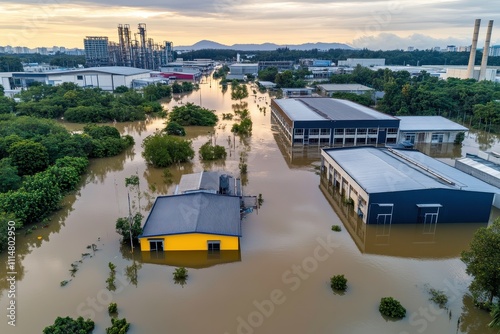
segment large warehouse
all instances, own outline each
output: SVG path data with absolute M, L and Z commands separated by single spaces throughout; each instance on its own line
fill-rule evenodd
M 107 91 L 113 91 L 119 86 L 124 86 L 132 88 L 132 84 L 135 79 L 142 79 L 151 77 L 150 70 L 141 69 L 129 67 L 113 66 L 107 67 L 96 67 L 77 69 L 52 71 L 39 73 L 23 72 L 16 72 L 11 75 L 16 86 L 25 88 L 34 82 L 38 82 L 49 85 L 58 85 L 67 82 L 75 83 L 77 86 L 100 88 Z
M 348 146 L 361 145 L 396 144 L 400 119 L 381 113 L 372 109 L 347 100 L 328 98 L 289 98 L 287 99 L 273 99 L 271 103 L 272 121 L 279 126 L 283 134 L 292 145 Z
M 322 150 L 322 180 L 328 184 L 329 190 L 333 190 L 341 194 L 347 202 L 353 204 L 353 209 L 366 224 L 421 223 L 481 223 L 488 222 L 492 204 L 497 188 L 457 169 L 414 150 L 399 150 L 387 148 L 363 147 L 354 147 L 350 148 L 331 148 Z

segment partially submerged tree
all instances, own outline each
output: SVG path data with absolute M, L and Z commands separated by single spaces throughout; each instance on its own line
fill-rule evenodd
M 156 133 L 145 138 L 142 144 L 144 150 L 142 154 L 148 163 L 156 167 L 166 167 L 175 163 L 186 162 L 194 157 L 194 152 L 191 145 L 191 141 L 184 140 L 176 137 L 165 135 L 167 134 Z
M 461 257 L 462 261 L 467 265 L 466 272 L 474 278 L 469 288 L 475 302 L 487 309 L 490 309 L 494 299 L 500 296 L 500 218 L 498 218 L 488 227 L 481 227 L 475 233 L 470 245 L 470 249 L 462 252 Z

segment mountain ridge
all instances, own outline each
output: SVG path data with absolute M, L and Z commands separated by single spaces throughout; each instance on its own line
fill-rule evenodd
M 281 48 L 287 47 L 292 50 L 311 50 L 316 48 L 320 50 L 339 49 L 355 49 L 347 44 L 334 42 L 330 43 L 321 42 L 296 44 L 287 44 L 283 45 L 269 42 L 263 43 L 242 43 L 230 45 L 227 45 L 213 41 L 207 40 L 201 40 L 190 46 L 175 46 L 174 50 L 178 51 L 183 50 L 189 51 L 193 50 L 212 49 L 237 50 L 238 51 L 272 51 Z

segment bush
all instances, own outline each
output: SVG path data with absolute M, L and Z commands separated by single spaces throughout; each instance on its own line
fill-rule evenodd
M 122 243 L 130 243 L 130 226 L 132 229 L 132 239 L 135 244 L 138 237 L 142 232 L 141 223 L 144 216 L 140 213 L 136 213 L 132 220 L 132 224 L 130 224 L 128 217 L 118 218 L 116 224 L 115 223 L 116 232 L 122 236 Z
M 188 270 L 184 267 L 179 267 L 177 268 L 176 268 L 173 274 L 174 278 L 174 280 L 186 280 L 188 276 Z
M 71 334 L 69 333 L 87 334 L 92 333 L 95 325 L 93 321 L 89 319 L 85 320 L 80 316 L 75 320 L 69 317 L 62 318 L 58 316 L 53 325 L 47 327 L 43 329 L 43 334 L 55 334 L 66 333 Z
M 165 131 L 168 135 L 185 136 L 186 134 L 184 127 L 182 126 L 178 123 L 174 121 L 170 121 L 167 125 L 165 129 Z
M 123 334 L 127 332 L 129 328 L 130 324 L 126 321 L 126 318 L 120 319 L 111 318 L 112 327 L 106 328 L 106 334 Z
M 207 142 L 200 147 L 199 151 L 199 155 L 202 160 L 210 160 L 225 159 L 227 155 L 227 153 L 224 147 L 219 145 L 213 145 L 209 142 Z
M 388 317 L 399 319 L 404 318 L 406 315 L 406 310 L 400 303 L 400 302 L 391 297 L 383 297 L 380 302 L 379 309 L 380 313 Z
M 108 306 L 108 312 L 109 314 L 113 314 L 117 313 L 117 304 L 115 303 L 110 303 Z
M 218 118 L 213 111 L 191 103 L 188 103 L 182 106 L 174 106 L 172 110 L 169 114 L 169 120 L 170 122 L 174 121 L 183 126 L 214 126 L 218 122 Z
M 345 291 L 347 288 L 347 279 L 343 276 L 345 275 L 338 275 L 331 277 L 330 281 L 332 289 L 340 291 Z
M 332 225 L 331 228 L 332 231 L 339 232 L 341 231 L 341 226 L 337 225 Z
M 439 305 L 439 307 L 443 308 L 445 307 L 447 302 L 448 302 L 448 298 L 446 294 L 443 291 L 434 289 L 435 288 L 431 288 L 429 291 L 432 297 L 429 299 Z

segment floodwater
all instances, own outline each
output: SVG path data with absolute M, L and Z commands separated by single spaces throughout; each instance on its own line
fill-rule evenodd
M 489 314 L 475 309 L 466 291 L 470 280 L 459 257 L 479 225 L 398 226 L 382 227 L 361 225 L 335 198 L 327 199 L 317 173 L 319 154 L 317 149 L 290 149 L 285 146 L 270 125 L 269 95 L 259 93 L 243 100 L 251 114 L 254 126 L 252 137 L 242 140 L 230 134 L 232 121 L 224 120 L 215 128 L 188 128 L 188 135 L 196 151 L 206 141 L 211 140 L 227 148 L 228 156 L 225 162 L 202 164 L 197 157 L 191 162 L 169 168 L 170 176 L 166 178 L 163 170 L 147 167 L 141 155 L 141 141 L 164 126 L 164 120 L 154 118 L 144 122 L 115 125 L 122 133 L 133 135 L 136 145 L 120 156 L 92 161 L 90 169 L 77 192 L 66 197 L 63 208 L 53 215 L 47 228 L 40 226 L 27 235 L 22 229 L 17 236 L 16 297 L 10 299 L 5 267 L 0 268 L 0 307 L 4 315 L 0 323 L 0 333 L 39 333 L 59 316 L 92 318 L 96 324 L 95 333 L 103 333 L 110 324 L 107 306 L 111 301 L 118 303 L 119 317 L 125 317 L 132 324 L 128 333 L 382 333 L 496 333 L 488 328 Z M 134 188 L 129 190 L 133 207 L 146 213 L 157 195 L 172 193 L 182 174 L 207 170 L 224 170 L 238 176 L 240 156 L 247 161 L 249 174 L 244 180 L 246 195 L 263 195 L 263 206 L 244 218 L 240 252 L 223 253 L 218 256 L 201 252 L 168 254 L 157 256 L 122 245 L 114 227 L 117 218 L 128 215 L 126 177 L 136 174 L 140 177 L 141 198 Z M 240 102 L 230 100 L 230 90 L 224 93 L 216 82 L 207 78 L 201 85 L 201 90 L 164 102 L 168 108 L 190 101 L 215 110 L 220 115 L 241 107 Z M 423 148 L 449 163 L 468 152 L 499 147 L 498 138 L 472 132 L 466 139 L 462 149 L 449 146 Z M 397 322 L 383 318 L 378 311 L 379 299 L 387 296 L 397 298 L 407 310 L 407 317 Z M 342 295 L 333 293 L 329 286 L 329 277 L 343 273 L 348 280 L 348 290 Z M 448 297 L 447 309 L 441 309 L 430 300 L 429 288 L 443 290 Z M 189 267 L 189 277 L 185 285 L 175 284 L 172 276 L 175 266 Z M 116 290 L 111 292 L 106 289 L 110 261 L 117 267 Z M 7 307 L 12 299 L 16 304 L 16 327 L 8 326 Z M 331 231 L 331 225 L 343 225 L 340 233 Z M 0 260 L 7 263 L 7 253 L 2 253 Z M 70 129 L 77 130 L 82 126 L 67 124 Z M 78 271 L 71 273 L 73 263 Z

